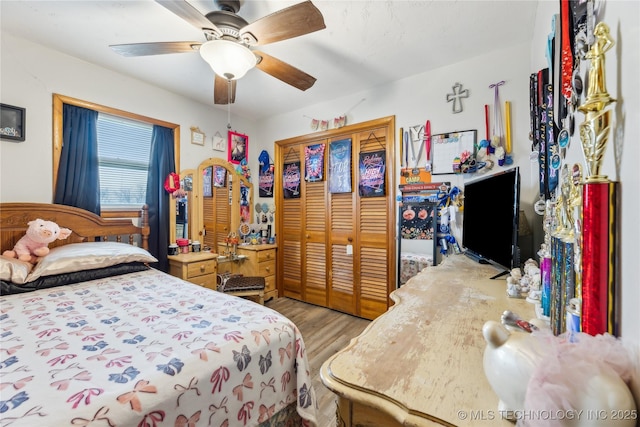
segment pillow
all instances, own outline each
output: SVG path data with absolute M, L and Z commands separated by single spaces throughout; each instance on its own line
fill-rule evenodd
M 143 263 L 134 262 L 132 263 L 120 264 L 108 267 L 60 274 L 59 275 L 43 276 L 35 280 L 26 283 L 20 284 L 0 280 L 0 296 L 37 291 L 41 289 L 46 289 L 74 284 L 80 282 L 84 282 L 97 279 L 102 279 L 110 277 L 148 270 L 150 267 Z
M 88 243 L 75 243 L 53 248 L 46 256 L 42 257 L 35 267 L 27 277 L 25 283 L 35 280 L 42 276 L 47 276 L 79 271 L 96 269 L 124 263 L 138 262 L 149 263 L 159 261 L 146 250 L 128 244 L 116 242 L 90 242 Z
M 11 282 L 18 284 L 23 284 L 34 266 L 31 263 L 11 258 L 0 256 L 0 280 Z

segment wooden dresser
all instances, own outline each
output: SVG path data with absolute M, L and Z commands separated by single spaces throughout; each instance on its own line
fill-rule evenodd
M 219 263 L 218 270 L 219 273 L 227 273 L 241 274 L 245 276 L 260 276 L 265 278 L 265 286 L 264 299 L 268 300 L 272 298 L 277 298 L 276 275 L 276 256 L 277 244 L 261 244 L 259 245 L 248 245 L 238 246 L 236 254 L 245 258 L 239 260 Z M 222 254 L 226 251 L 226 245 L 219 245 L 219 253 Z
M 498 398 L 485 378 L 483 366 L 484 340 L 481 329 L 487 320 L 499 321 L 503 310 L 511 310 L 527 320 L 534 317 L 534 306 L 521 299 L 511 299 L 506 296 L 506 278 L 490 279 L 498 271 L 492 266 L 479 264 L 462 255 L 451 255 L 436 267 L 430 267 L 390 295 L 395 305 L 371 323 L 360 336 L 354 338 L 348 346 L 327 360 L 323 365 L 320 373 L 323 383 L 338 396 L 338 425 L 350 427 L 397 426 L 468 426 L 487 425 L 514 426 L 497 412 Z
M 191 252 L 189 253 L 168 256 L 169 264 L 169 274 L 187 281 L 215 290 L 217 286 L 217 254 L 209 252 Z

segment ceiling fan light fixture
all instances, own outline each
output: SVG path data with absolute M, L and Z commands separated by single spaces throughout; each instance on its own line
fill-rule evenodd
M 257 59 L 253 52 L 247 47 L 235 41 L 217 39 L 208 41 L 201 46 L 199 50 L 201 56 L 210 66 L 216 74 L 229 80 L 235 80 L 241 78 L 251 69 L 256 65 Z

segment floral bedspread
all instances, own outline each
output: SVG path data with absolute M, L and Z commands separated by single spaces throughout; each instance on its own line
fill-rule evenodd
M 209 426 L 256 426 L 291 404 L 297 404 L 297 411 L 307 425 L 316 425 L 316 402 L 302 338 L 296 326 L 277 312 L 249 301 L 202 288 L 155 270 L 150 270 L 0 298 L 0 425 L 5 426 Z

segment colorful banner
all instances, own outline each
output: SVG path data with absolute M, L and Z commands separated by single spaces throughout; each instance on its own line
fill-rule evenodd
M 259 167 L 259 197 L 273 197 L 274 175 L 274 167 L 272 164 L 265 168 Z
M 283 196 L 285 199 L 292 198 L 301 198 L 300 192 L 301 176 L 300 165 L 300 161 L 296 161 L 298 162 L 285 163 L 283 173 Z
M 351 139 L 336 141 L 331 142 L 329 148 L 329 169 L 328 184 L 330 193 L 350 193 L 352 189 L 351 162 L 351 154 L 352 148 Z
M 359 194 L 363 197 L 376 197 L 385 196 L 385 183 L 386 169 L 385 150 L 373 152 L 360 153 L 359 160 Z
M 323 180 L 324 168 L 324 158 L 325 144 L 316 144 L 305 147 L 305 180 L 308 182 L 315 182 Z

